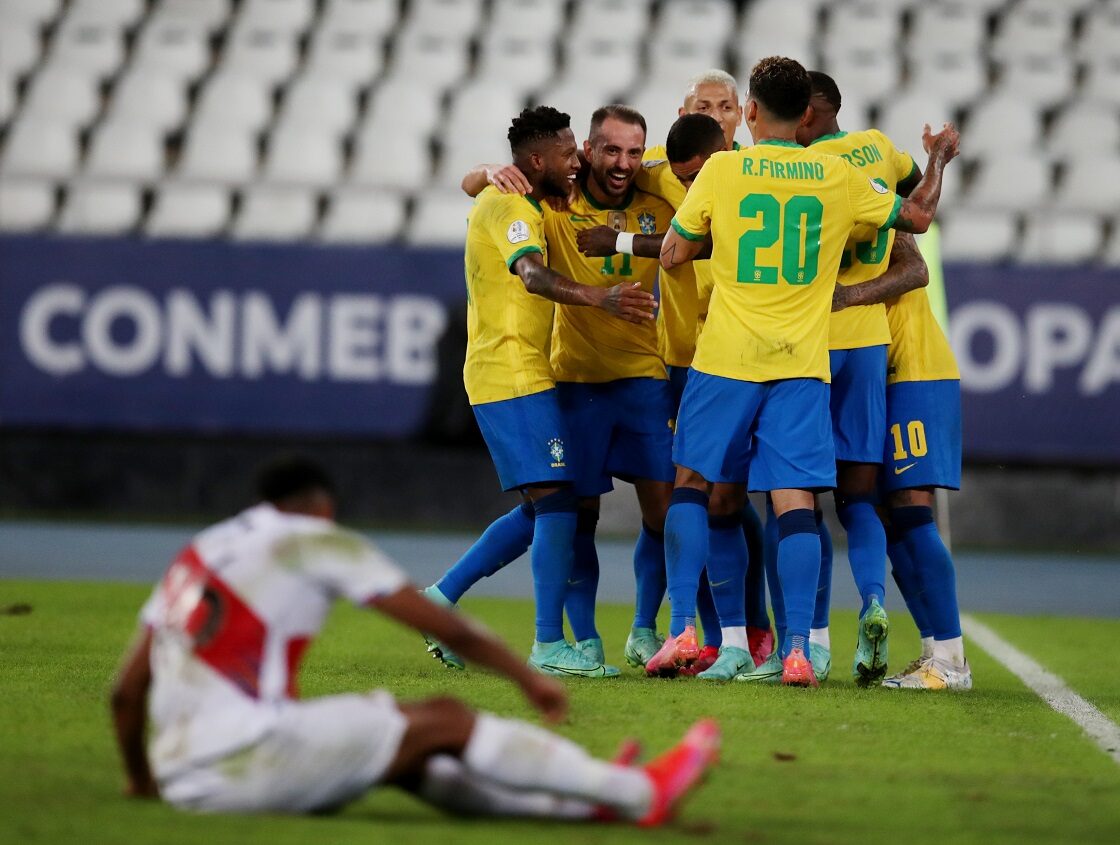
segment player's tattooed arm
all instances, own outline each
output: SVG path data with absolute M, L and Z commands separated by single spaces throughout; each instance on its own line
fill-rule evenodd
M 151 631 L 144 627 L 126 654 L 111 693 L 110 703 L 116 739 L 126 773 L 125 794 L 131 797 L 158 797 L 158 789 L 151 774 L 145 749 L 145 736 L 148 692 L 151 684 L 150 654 L 151 642 Z
M 661 265 L 665 269 L 670 269 L 685 263 L 699 258 L 710 257 L 711 249 L 711 239 L 693 240 L 686 238 L 673 228 L 665 233 L 659 256 Z
M 530 253 L 520 257 L 511 268 L 521 278 L 529 292 L 561 304 L 597 307 L 630 322 L 641 323 L 653 319 L 657 303 L 652 294 L 642 290 L 639 283 L 624 283 L 608 288 L 580 284 L 552 270 L 545 265 L 539 253 Z
M 470 196 L 475 197 L 488 185 L 493 185 L 502 193 L 514 193 L 525 195 L 531 192 L 532 188 L 522 171 L 513 164 L 480 164 L 468 171 L 461 183 L 462 190 Z
M 432 636 L 444 643 L 467 661 L 489 669 L 515 683 L 532 705 L 550 721 L 560 721 L 567 711 L 567 697 L 563 687 L 554 680 L 543 676 L 528 668 L 523 659 L 512 652 L 503 642 L 481 625 L 458 613 L 454 613 L 431 602 L 420 593 L 414 585 L 406 585 L 396 592 L 373 599 L 369 605 L 401 623 Z
M 851 285 L 837 284 L 835 289 L 832 310 L 838 311 L 848 307 L 873 304 L 888 301 L 915 289 L 927 286 L 929 279 L 927 266 L 912 235 L 900 232 L 896 236 L 890 256 L 889 266 L 883 274 L 872 280 Z
M 924 174 L 907 199 L 903 201 L 899 214 L 894 223 L 894 228 L 905 232 L 924 233 L 932 223 L 940 197 L 944 167 L 959 154 L 959 133 L 953 124 L 947 122 L 940 133 L 933 134 L 928 124 L 923 129 L 923 145 L 929 155 L 929 160 Z

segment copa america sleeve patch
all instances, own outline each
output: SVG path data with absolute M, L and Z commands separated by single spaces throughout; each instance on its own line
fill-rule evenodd
M 880 182 L 875 180 L 869 180 L 873 189 L 877 192 L 881 194 L 887 194 L 890 190 Z
M 528 240 L 530 236 L 530 231 L 527 223 L 521 220 L 517 220 L 509 225 L 507 232 L 507 239 L 512 244 L 517 244 Z

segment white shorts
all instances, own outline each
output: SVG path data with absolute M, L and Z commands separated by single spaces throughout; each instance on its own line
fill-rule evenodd
M 191 767 L 160 783 L 161 797 L 178 808 L 207 812 L 276 812 L 303 813 L 334 808 L 356 799 L 380 781 L 395 757 L 408 724 L 389 692 L 375 691 L 365 695 L 340 695 L 283 704 L 274 727 L 258 742 L 219 759 Z

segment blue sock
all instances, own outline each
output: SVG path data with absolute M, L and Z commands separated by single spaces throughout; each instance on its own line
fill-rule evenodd
M 836 500 L 837 514 L 847 533 L 848 541 L 848 555 L 854 579 L 862 600 L 861 614 L 866 611 L 873 597 L 883 603 L 885 592 L 886 562 L 886 540 L 884 528 L 875 510 L 873 497 L 867 496 L 842 497 L 837 493 Z
M 666 591 L 666 568 L 665 535 L 649 527 L 644 522 L 635 547 L 633 561 L 636 591 L 634 627 L 655 629 L 657 616 Z
M 935 641 L 961 637 L 960 617 L 956 589 L 955 571 L 951 556 L 938 533 L 931 508 L 915 506 L 892 509 L 892 521 L 902 533 L 906 547 L 917 566 L 923 588 L 923 601 Z
M 575 494 L 570 488 L 564 488 L 534 502 L 535 528 L 531 552 L 531 560 L 536 606 L 536 641 L 544 644 L 564 640 L 563 623 L 564 602 L 573 564 L 573 552 L 577 518 Z
M 740 513 L 725 516 L 708 516 L 710 542 L 707 563 L 707 578 L 712 593 L 720 627 L 738 627 L 746 625 L 745 587 L 748 564 L 748 553 Z
M 821 568 L 818 583 L 812 627 L 816 629 L 829 627 L 833 561 L 833 550 L 830 532 L 821 510 L 815 510 L 814 515 L 821 544 Z
M 745 592 L 747 626 L 769 630 L 770 624 L 766 603 L 766 574 L 763 556 L 763 526 L 758 513 L 748 498 L 741 513 L 742 528 L 747 547 L 748 557 Z
M 800 648 L 808 655 L 809 634 L 813 616 L 821 555 L 819 534 L 812 510 L 806 508 L 788 511 L 778 518 L 779 545 L 778 554 L 778 571 L 782 588 L 788 637 L 782 642 L 781 655 L 784 659 L 795 648 Z
M 719 617 L 708 579 L 707 567 L 701 574 L 698 586 L 696 603 L 697 611 L 703 630 L 704 645 L 718 648 L 722 646 L 722 631 Z
M 919 570 L 897 527 L 893 523 L 887 533 L 888 541 L 887 552 L 892 565 L 892 576 L 916 625 L 922 638 L 933 636 L 925 606 L 924 591 Z
M 523 503 L 492 523 L 470 548 L 444 575 L 435 585 L 451 603 L 457 603 L 468 590 L 483 577 L 489 577 L 522 555 L 532 542 L 534 527 L 534 512 L 531 504 Z
M 779 538 L 778 519 L 774 512 L 771 500 L 767 495 L 767 517 L 764 529 L 764 539 L 763 556 L 768 584 L 777 640 L 780 645 L 786 641 L 786 617 L 781 582 L 778 573 L 778 556 Z
M 673 491 L 665 526 L 665 547 L 668 591 L 671 607 L 670 635 L 677 636 L 689 625 L 695 624 L 697 591 L 699 580 L 708 556 L 709 532 L 707 516 L 708 496 L 704 492 L 689 488 L 678 488 Z
M 595 533 L 599 515 L 598 511 L 589 509 L 578 509 L 574 546 L 574 557 L 565 600 L 565 608 L 574 639 L 578 641 L 599 637 L 595 622 L 595 608 L 599 578 L 599 563 L 595 541 Z

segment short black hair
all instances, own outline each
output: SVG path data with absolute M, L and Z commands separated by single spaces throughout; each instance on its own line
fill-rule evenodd
M 836 82 L 832 77 L 822 71 L 809 71 L 811 82 L 811 96 L 820 96 L 833 107 L 836 112 L 840 110 L 842 101 L 841 94 Z
M 629 106 L 618 104 L 611 104 L 596 109 L 592 114 L 590 127 L 589 138 L 594 140 L 597 132 L 605 121 L 609 118 L 613 118 L 625 123 L 641 126 L 643 134 L 647 134 L 647 126 L 644 116 L 637 110 Z
M 261 500 L 274 504 L 297 495 L 306 494 L 321 489 L 334 497 L 335 489 L 333 481 L 324 468 L 316 462 L 304 456 L 291 455 L 273 459 L 260 468 L 256 476 L 256 491 Z
M 518 117 L 514 118 L 507 134 L 512 153 L 517 153 L 534 142 L 554 137 L 565 129 L 570 128 L 570 116 L 551 107 L 542 105 L 522 110 Z
M 768 112 L 780 120 L 792 121 L 800 118 L 808 106 L 812 91 L 812 83 L 808 71 L 795 59 L 774 56 L 762 59 L 756 64 L 751 73 L 749 83 L 749 96 L 760 102 Z
M 708 155 L 724 149 L 726 140 L 722 126 L 710 115 L 694 113 L 680 116 L 669 130 L 666 141 L 666 149 L 668 160 L 673 163 L 687 162 L 699 155 Z

